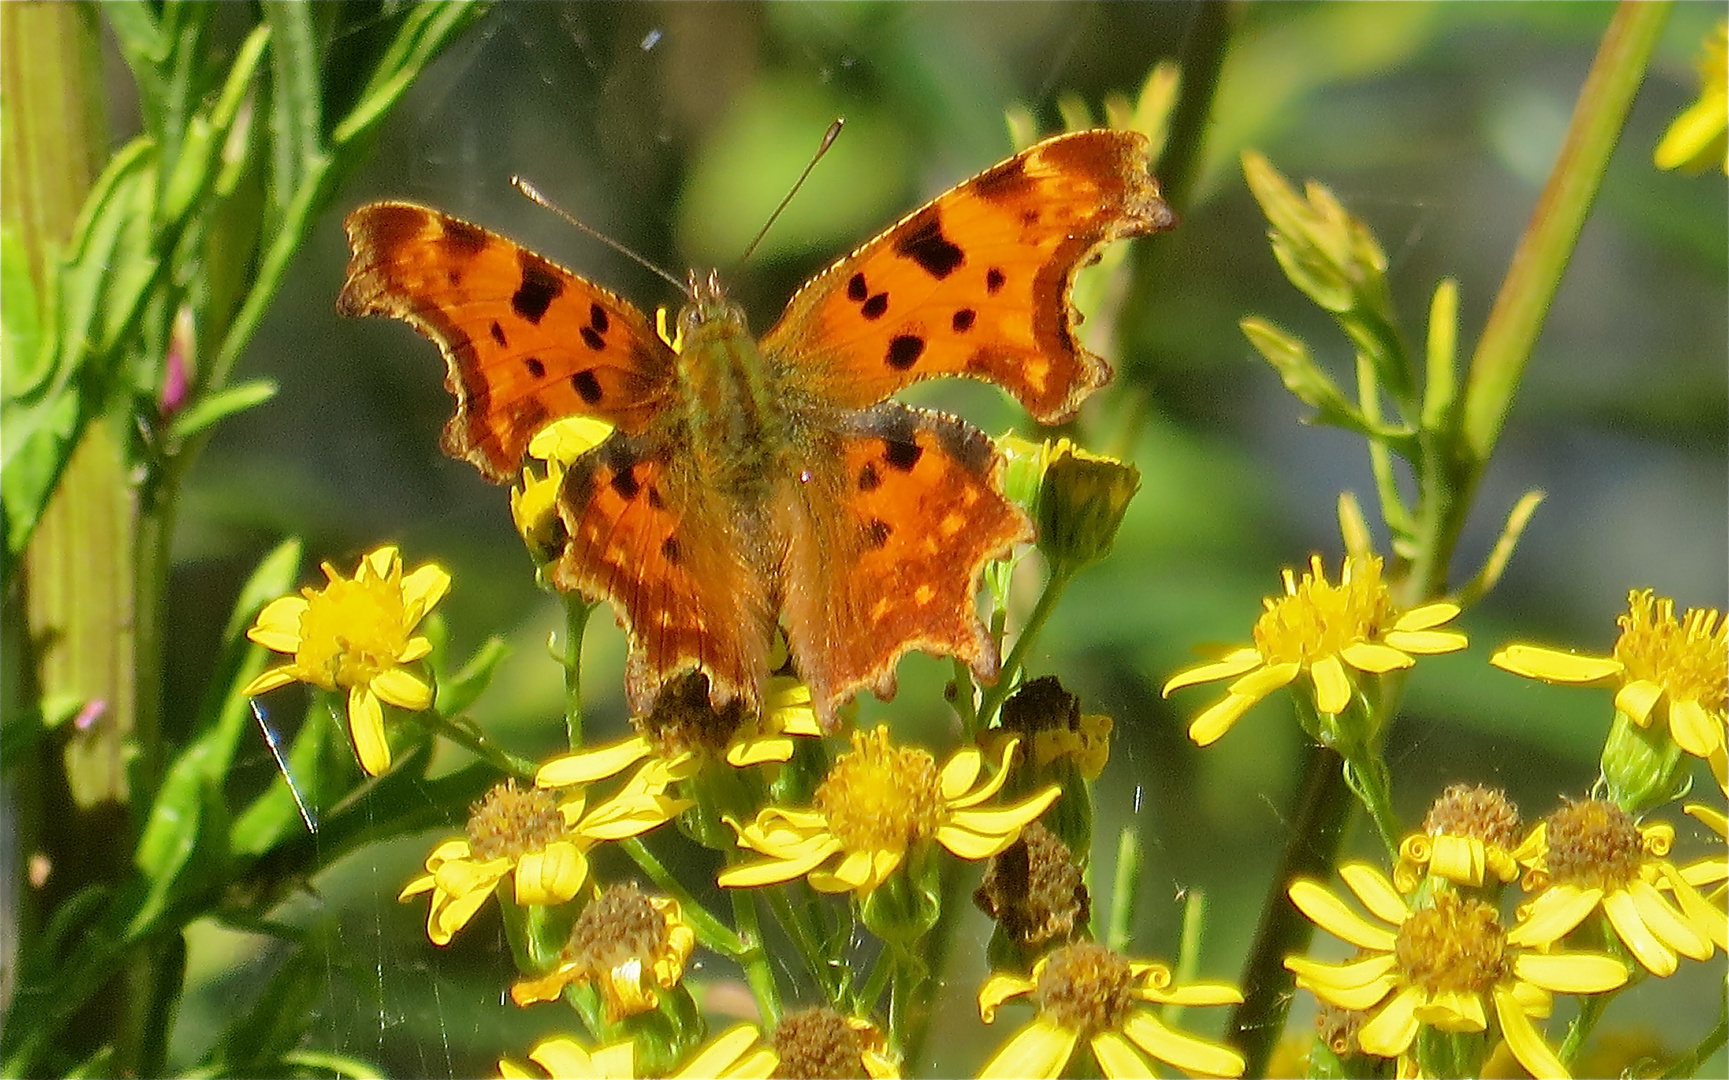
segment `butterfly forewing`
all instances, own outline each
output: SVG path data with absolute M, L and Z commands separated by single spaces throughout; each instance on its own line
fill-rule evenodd
M 448 364 L 447 383 L 458 405 L 444 432 L 444 448 L 451 456 L 468 460 L 495 482 L 514 477 L 531 436 L 551 421 L 574 415 L 593 416 L 632 433 L 644 429 L 669 398 L 674 355 L 633 305 L 497 234 L 423 206 L 387 202 L 362 206 L 345 221 L 354 254 L 337 309 L 348 315 L 384 314 L 408 321 L 440 345 Z
M 792 358 L 821 395 L 838 405 L 863 409 L 916 381 L 939 376 L 966 376 L 991 382 L 1010 392 L 1042 423 L 1068 418 L 1086 395 L 1109 379 L 1109 366 L 1076 343 L 1069 294 L 1075 271 L 1111 240 L 1169 227 L 1175 220 L 1148 171 L 1148 141 L 1137 133 L 1100 130 L 1049 139 L 957 186 L 829 268 L 801 289 L 762 342 L 765 353 Z

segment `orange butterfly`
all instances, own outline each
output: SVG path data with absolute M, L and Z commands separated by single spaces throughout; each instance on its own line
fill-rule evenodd
M 440 345 L 457 405 L 442 446 L 498 483 L 514 478 L 530 438 L 550 421 L 581 414 L 612 423 L 616 431 L 567 470 L 558 501 L 565 548 L 550 570 L 556 586 L 611 603 L 629 639 L 628 702 L 645 713 L 668 685 L 705 677 L 711 704 L 758 708 L 778 625 L 825 727 L 861 687 L 892 697 L 896 661 L 911 648 L 963 660 L 982 681 L 995 680 L 1000 659 L 975 610 L 983 564 L 1032 536 L 1029 521 L 1000 491 L 1001 457 L 983 434 L 957 418 L 888 401 L 894 392 L 927 377 L 964 376 L 996 383 L 1045 424 L 1065 420 L 1111 371 L 1075 341 L 1069 295 L 1075 271 L 1110 240 L 1170 228 L 1175 220 L 1148 171 L 1148 140 L 1131 132 L 1092 130 L 1047 139 L 950 190 L 810 280 L 759 342 L 713 278 L 696 279 L 678 320 L 682 348 L 675 352 L 632 304 L 496 234 L 422 206 L 383 201 L 358 208 L 345 222 L 353 252 L 338 311 L 403 318 Z

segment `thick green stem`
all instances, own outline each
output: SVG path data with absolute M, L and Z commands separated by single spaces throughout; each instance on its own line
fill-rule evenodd
M 1671 5 L 1667 2 L 1622 1 L 1607 29 L 1578 100 L 1557 161 L 1517 249 L 1473 356 L 1465 393 L 1463 429 L 1464 449 L 1479 471 L 1490 457 L 1537 337 L 1585 221 Z
M 996 716 L 1008 694 L 1018 685 L 1017 676 L 1024 666 L 1026 656 L 1074 575 L 1056 566 L 1007 659 L 1002 663 L 997 682 L 986 688 L 981 697 L 976 719 L 982 724 L 989 724 Z

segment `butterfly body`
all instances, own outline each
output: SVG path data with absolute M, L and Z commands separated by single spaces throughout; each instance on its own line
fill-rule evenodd
M 924 378 L 959 375 L 996 383 L 1044 423 L 1067 419 L 1110 370 L 1075 342 L 1069 292 L 1075 271 L 1112 239 L 1166 229 L 1175 221 L 1147 170 L 1147 140 L 1130 132 L 1090 131 L 1047 139 L 949 191 L 811 280 L 759 341 L 712 277 L 693 280 L 675 351 L 633 305 L 504 238 L 422 206 L 384 202 L 358 208 L 346 222 L 354 255 L 337 308 L 348 315 L 387 314 L 408 321 L 441 345 L 457 407 L 443 445 L 497 482 L 514 476 L 532 434 L 563 415 L 590 415 L 615 425 L 613 435 L 568 467 L 557 504 L 567 541 L 549 573 L 556 586 L 611 603 L 630 640 L 626 687 L 633 710 L 648 711 L 663 691 L 702 677 L 713 705 L 760 707 L 771 645 L 779 629 L 824 723 L 861 688 L 892 696 L 896 661 L 910 649 L 958 658 L 986 682 L 996 677 L 998 653 L 974 609 L 983 564 L 1032 537 L 1030 522 L 1001 492 L 1001 458 L 988 438 L 959 419 L 889 401 L 894 391 Z

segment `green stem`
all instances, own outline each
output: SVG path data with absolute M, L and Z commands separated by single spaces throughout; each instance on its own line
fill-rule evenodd
M 995 718 L 1007 696 L 1017 685 L 1016 677 L 1023 667 L 1026 656 L 1046 622 L 1054 611 L 1062 593 L 1073 578 L 1073 572 L 1061 564 L 1055 564 L 1046 585 L 1007 659 L 1002 664 L 997 681 L 984 690 L 977 713 L 977 719 L 981 725 L 987 725 Z
M 1290 838 L 1261 909 L 1262 917 L 1240 982 L 1245 1000 L 1234 1009 L 1228 1029 L 1232 1041 L 1247 1060 L 1244 1076 L 1266 1076 L 1270 1055 L 1282 1035 L 1292 996 L 1293 976 L 1283 965 L 1284 956 L 1305 952 L 1315 927 L 1287 898 L 1288 884 L 1300 877 L 1330 878 L 1356 802 L 1345 782 L 1341 756 L 1315 742 L 1309 746 L 1303 781 L 1290 817 Z
M 760 944 L 753 946 L 714 916 L 691 894 L 639 838 L 633 837 L 618 841 L 625 852 L 662 891 L 679 903 L 682 916 L 691 926 L 704 947 L 744 964 L 750 951 L 761 952 Z
M 1463 449 L 1479 473 L 1490 457 L 1534 344 L 1591 206 L 1671 4 L 1622 0 L 1605 34 L 1578 100 L 1558 158 L 1517 249 L 1475 351 L 1467 381 L 1463 413 Z
M 1378 834 L 1392 860 L 1397 861 L 1402 827 L 1393 809 L 1390 777 L 1383 761 L 1373 753 L 1366 751 L 1347 757 L 1345 764 L 1346 779 L 1353 792 L 1368 811 Z
M 1135 898 L 1137 894 L 1140 877 L 1140 845 L 1137 831 L 1131 826 L 1126 826 L 1120 831 L 1111 896 L 1109 922 L 1106 937 L 1107 946 L 1118 953 L 1128 949 L 1131 937 Z
M 538 769 L 537 762 L 509 753 L 476 730 L 429 710 L 412 714 L 434 733 L 460 745 L 495 766 L 508 775 L 532 781 Z
M 1566 1036 L 1557 1051 L 1558 1058 L 1567 1066 L 1572 1064 L 1611 1001 L 1617 996 L 1621 988 L 1602 993 L 1581 995 L 1579 1011 L 1570 1024 Z
M 767 954 L 753 894 L 750 890 L 732 890 L 732 901 L 735 919 L 739 929 L 741 951 L 733 957 L 742 967 L 765 1025 L 777 1024 L 782 1014 L 779 992 L 767 960 Z
M 565 714 L 569 747 L 574 751 L 582 747 L 584 723 L 581 684 L 581 651 L 587 623 L 594 606 L 579 595 L 563 592 L 560 596 L 565 610 L 566 622 L 565 636 L 558 657 L 564 671 L 565 693 Z

